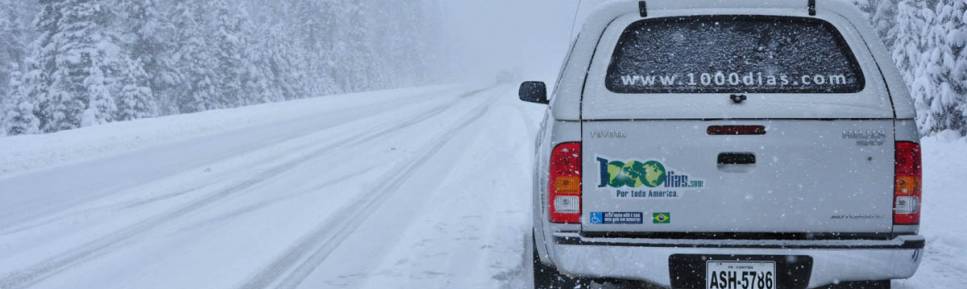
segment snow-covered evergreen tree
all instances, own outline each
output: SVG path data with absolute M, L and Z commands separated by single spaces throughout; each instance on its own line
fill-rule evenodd
M 61 11 L 63 4 L 58 0 L 39 0 L 41 10 L 34 22 L 35 30 L 39 32 L 38 38 L 32 43 L 30 48 L 31 54 L 27 60 L 28 70 L 24 77 L 22 92 L 23 96 L 19 98 L 16 108 L 20 110 L 15 117 L 22 119 L 30 119 L 26 115 L 25 109 L 30 109 L 30 114 L 37 120 L 36 127 L 16 128 L 10 130 L 14 133 L 25 132 L 33 132 L 39 130 L 41 126 L 47 126 L 48 123 L 60 121 L 54 117 L 63 119 L 63 116 L 52 113 L 56 108 L 49 92 L 52 84 L 52 71 L 58 68 L 57 64 L 60 51 L 54 41 L 54 37 L 60 29 Z M 13 126 L 21 125 L 14 122 Z
M 127 65 L 130 71 L 123 76 L 127 82 L 123 89 L 130 92 L 139 91 L 136 95 L 144 99 L 127 99 L 141 105 L 125 108 L 144 110 L 124 112 L 121 120 L 126 120 L 132 116 L 139 118 L 152 116 L 160 113 L 158 103 L 169 104 L 165 99 L 169 96 L 169 91 L 177 84 L 172 61 L 171 42 L 165 38 L 171 36 L 174 28 L 163 13 L 163 9 L 156 0 L 114 0 L 113 9 L 116 15 L 115 24 L 121 41 L 121 45 L 138 64 L 134 65 Z M 130 93 L 123 97 L 131 97 Z
M 250 27 L 260 32 L 253 32 L 252 35 L 263 35 L 262 40 L 254 42 L 258 49 L 249 49 L 247 58 L 254 59 L 249 68 L 254 71 L 249 74 L 263 76 L 250 84 L 256 87 L 252 89 L 258 92 L 256 98 L 261 102 L 271 102 L 306 97 L 302 82 L 307 80 L 302 74 L 304 62 L 297 59 L 297 48 L 286 33 L 281 25 L 277 24 L 270 27 Z
M 393 1 L 325 0 L 280 1 L 234 0 L 195 1 L 191 0 L 0 0 L 0 15 L 11 15 L 33 20 L 33 29 L 9 29 L 8 17 L 0 18 L 0 33 L 27 31 L 19 38 L 1 35 L 7 42 L 0 44 L 0 60 L 11 65 L 0 65 L 0 129 L 14 134 L 55 131 L 102 123 L 179 113 L 184 113 L 338 93 L 418 84 L 428 78 L 426 70 L 434 65 L 428 56 L 441 53 L 429 40 L 437 36 L 430 32 L 439 14 L 427 13 L 426 3 L 440 0 Z M 15 47 L 16 40 L 22 39 L 18 56 L 9 57 L 8 48 Z M 20 79 L 12 89 L 11 79 Z
M 297 24 L 292 26 L 300 49 L 305 52 L 307 61 L 306 65 L 308 77 L 313 80 L 306 82 L 308 93 L 315 95 L 337 93 L 341 91 L 336 83 L 335 77 L 340 74 L 333 70 L 339 58 L 332 49 L 331 44 L 339 40 L 332 37 L 337 18 L 341 16 L 335 5 L 340 1 L 305 0 L 307 1 L 297 1 L 289 7 L 292 11 L 287 13 Z
M 869 0 L 865 3 L 858 3 L 859 7 L 871 11 L 871 20 L 878 29 L 885 42 L 892 50 L 892 56 L 909 87 L 917 108 L 917 122 L 923 135 L 928 135 L 947 130 L 955 131 L 967 136 L 967 63 L 964 47 L 967 43 L 967 2 L 960 0 L 935 0 L 931 1 L 911 0 Z
M 248 40 L 243 32 L 243 20 L 235 8 L 224 0 L 210 0 L 206 9 L 210 14 L 208 18 L 209 37 L 210 49 L 216 65 L 214 79 L 218 90 L 213 108 L 226 108 L 253 103 L 250 98 L 250 94 L 246 90 L 248 82 L 252 81 L 245 57 L 245 49 Z
M 906 83 L 910 85 L 910 90 L 918 110 L 918 126 L 923 130 L 928 131 L 934 121 L 928 109 L 932 100 L 930 93 L 931 83 L 923 74 L 922 70 L 926 68 L 922 60 L 924 47 L 923 35 L 927 27 L 930 12 L 921 1 L 902 1 L 898 7 L 896 20 L 897 24 L 894 30 L 896 37 L 892 53 L 893 60 L 897 65 L 902 76 Z
M 117 38 L 107 28 L 112 17 L 103 0 L 45 0 L 41 3 L 43 11 L 36 21 L 36 28 L 43 34 L 34 45 L 34 64 L 25 83 L 30 86 L 27 96 L 37 103 L 36 115 L 40 118 L 40 131 L 51 132 L 113 121 L 116 108 L 113 95 L 124 83 L 118 76 L 126 73 L 127 54 L 116 44 Z
M 191 113 L 216 108 L 215 103 L 218 94 L 218 90 L 215 84 L 215 65 L 203 29 L 203 2 L 190 0 L 178 0 L 170 11 L 168 17 L 172 22 L 176 32 L 171 40 L 174 45 L 174 66 L 177 70 L 178 83 L 172 94 L 176 97 L 174 111 L 181 113 Z
M 39 129 L 39 119 L 35 116 L 36 104 L 34 100 L 29 98 L 25 92 L 19 80 L 21 76 L 18 70 L 14 70 L 12 79 L 8 86 L 10 90 L 9 99 L 7 106 L 7 111 L 5 114 L 5 120 L 2 134 L 14 135 L 38 133 Z
M 957 29 L 951 31 L 948 38 L 954 47 L 953 51 L 955 55 L 953 60 L 950 74 L 952 83 L 959 85 L 960 93 L 960 101 L 956 108 L 960 114 L 961 124 L 960 131 L 962 136 L 967 136 L 967 92 L 965 88 L 967 85 L 967 7 L 967 3 L 961 2 L 954 6 L 953 13 L 954 20 L 957 25 Z M 955 19 L 959 17 L 959 21 Z
M 154 116 L 156 109 L 152 91 L 146 82 L 148 78 L 146 74 L 142 69 L 143 63 L 132 59 L 125 59 L 124 66 L 119 70 L 122 74 L 118 86 L 114 88 L 115 102 L 116 108 L 114 116 L 114 120 L 121 121 L 126 121 Z
M 24 60 L 26 47 L 24 41 L 25 33 L 20 14 L 19 6 L 9 0 L 2 0 L 0 3 L 0 37 L 3 41 L 0 44 L 0 135 L 6 134 L 6 118 L 7 112 L 12 109 L 16 105 L 14 98 L 19 85 L 22 64 Z
M 961 21 L 964 14 L 967 10 L 967 6 L 964 1 L 938 1 L 934 9 L 935 16 L 926 35 L 928 62 L 929 66 L 926 71 L 937 88 L 933 95 L 937 101 L 930 109 L 936 116 L 938 123 L 934 131 L 951 130 L 967 134 L 967 118 L 964 118 L 963 104 L 967 101 L 967 82 L 964 82 L 965 67 L 957 60 L 963 58 L 965 41 L 967 30 L 967 24 Z
M 281 71 L 276 71 L 269 68 L 269 60 L 272 56 L 269 48 L 265 42 L 272 38 L 265 34 L 261 34 L 257 31 L 266 31 L 255 27 L 251 24 L 250 17 L 245 10 L 233 9 L 231 15 L 236 15 L 238 26 L 237 31 L 240 54 L 241 72 L 238 74 L 242 89 L 240 96 L 246 100 L 243 104 L 250 104 L 274 102 L 284 100 L 284 96 L 280 87 L 272 81 L 278 73 L 285 73 Z
M 371 16 L 369 8 L 378 8 L 376 7 L 365 7 L 364 3 L 345 1 L 338 2 L 330 8 L 340 12 L 334 23 L 334 37 L 329 52 L 336 56 L 336 67 L 330 68 L 334 71 L 340 71 L 332 76 L 343 91 L 355 91 L 364 89 L 381 80 L 377 72 L 376 65 L 387 65 L 372 60 L 377 58 L 375 48 L 367 41 L 344 41 L 350 39 L 366 39 L 368 31 L 374 28 L 366 17 Z
M 908 83 L 912 83 L 917 74 L 914 71 L 921 62 L 921 52 L 923 49 L 922 40 L 922 36 L 927 26 L 927 21 L 926 17 L 929 12 L 921 1 L 904 1 L 899 5 L 894 31 L 896 36 L 892 52 L 892 56 L 900 71 L 904 79 Z
M 896 24 L 898 0 L 870 0 L 870 3 L 868 7 L 872 8 L 871 14 L 873 26 L 877 31 L 885 45 L 889 48 L 893 47 L 896 36 L 896 32 L 893 28 Z

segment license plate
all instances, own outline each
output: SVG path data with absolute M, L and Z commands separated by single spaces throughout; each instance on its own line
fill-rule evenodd
M 707 261 L 706 289 L 776 289 L 777 284 L 776 279 L 776 262 L 738 261 Z

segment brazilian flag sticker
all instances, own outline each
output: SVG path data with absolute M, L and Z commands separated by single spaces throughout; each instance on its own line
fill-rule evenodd
M 667 212 L 663 212 L 661 213 L 654 213 L 653 216 L 653 223 L 656 224 L 670 224 L 671 222 L 671 214 Z

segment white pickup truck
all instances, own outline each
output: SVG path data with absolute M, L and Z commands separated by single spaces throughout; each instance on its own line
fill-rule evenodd
M 918 234 L 921 196 L 920 144 L 914 120 L 914 106 L 890 56 L 860 12 L 846 1 L 694 0 L 610 1 L 591 14 L 572 45 L 551 98 L 543 82 L 524 82 L 519 95 L 524 101 L 549 105 L 537 143 L 534 201 L 534 277 L 536 288 L 571 288 L 590 279 L 636 280 L 663 287 L 725 289 L 890 288 L 890 280 L 908 278 L 916 273 L 926 241 Z

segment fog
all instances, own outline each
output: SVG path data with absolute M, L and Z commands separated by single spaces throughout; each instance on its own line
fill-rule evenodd
M 491 79 L 500 71 L 512 71 L 524 79 L 552 82 L 556 76 L 569 44 L 573 21 L 579 4 L 577 0 L 463 0 L 459 1 L 444 1 L 443 5 L 445 38 L 450 47 L 450 64 L 454 70 L 459 72 L 457 77 L 470 80 Z

